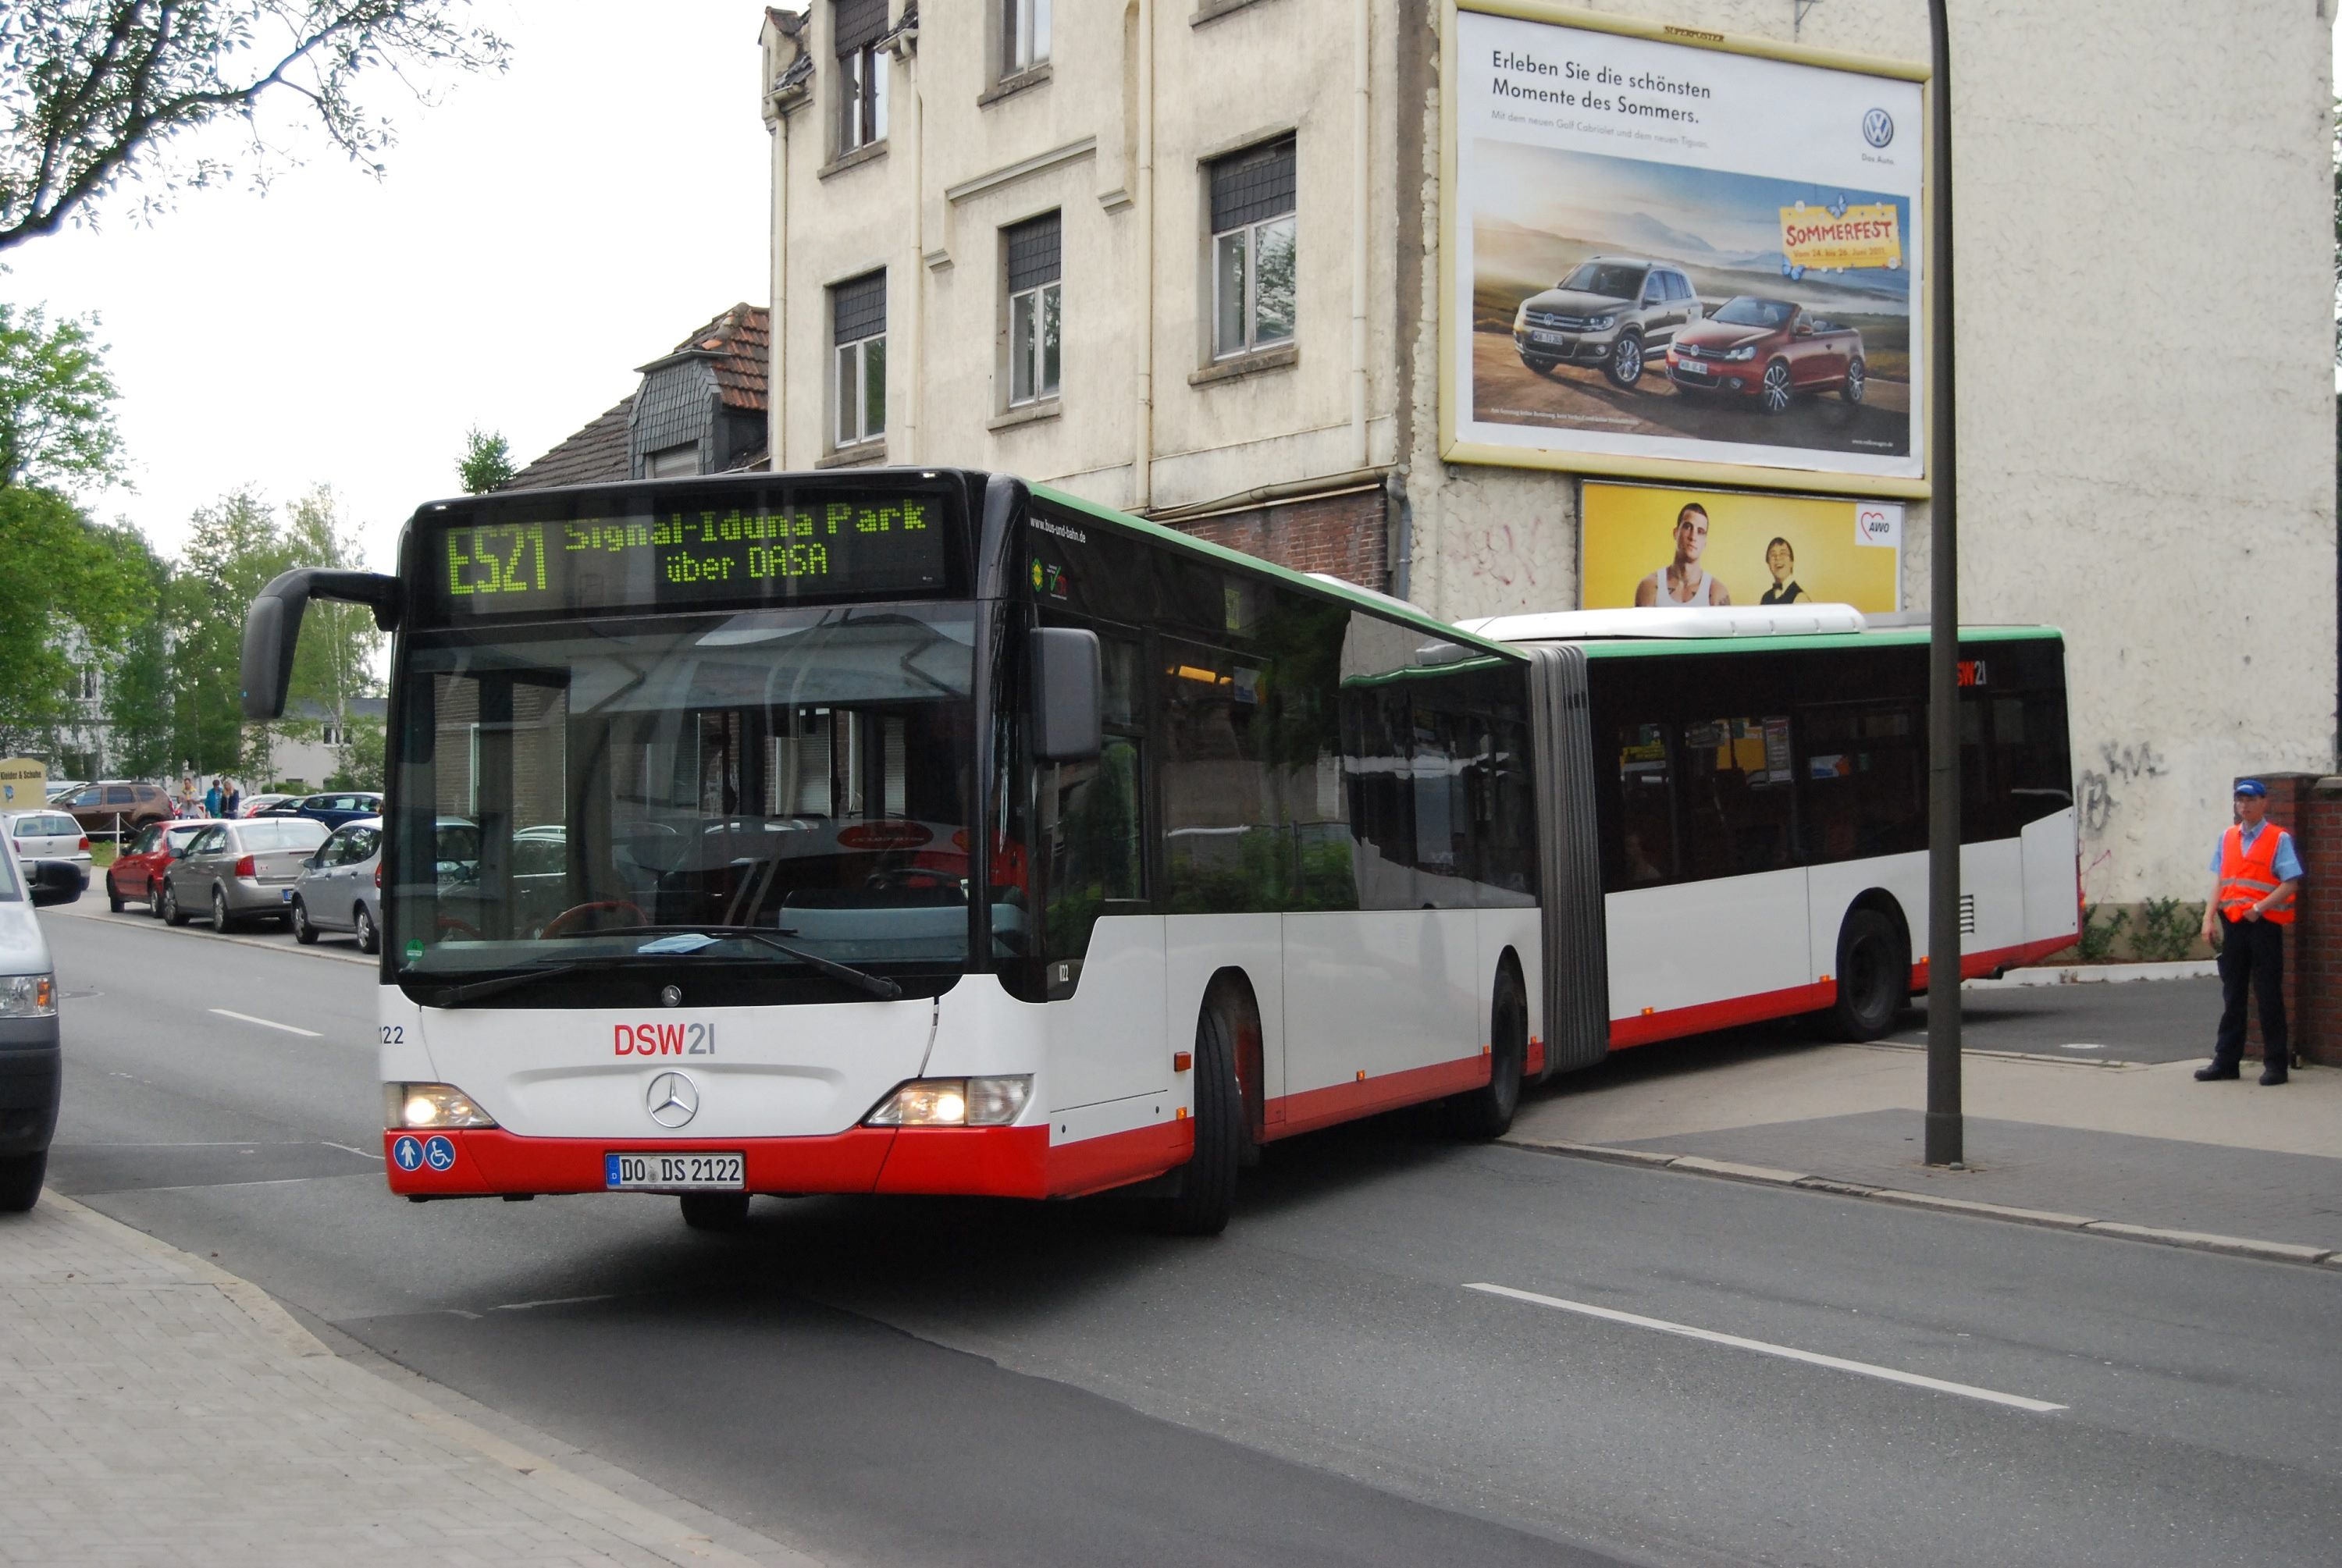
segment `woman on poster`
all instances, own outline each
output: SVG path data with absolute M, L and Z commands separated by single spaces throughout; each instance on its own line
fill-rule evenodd
M 1675 554 L 1671 564 L 1646 576 L 1636 586 L 1635 600 L 1636 606 L 1682 605 L 1728 606 L 1734 602 L 1723 583 L 1698 564 L 1707 541 L 1710 523 L 1703 505 L 1695 502 L 1681 508 L 1673 533 Z

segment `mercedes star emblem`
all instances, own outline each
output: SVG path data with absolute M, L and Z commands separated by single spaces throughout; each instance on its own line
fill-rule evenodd
M 669 984 L 664 987 L 660 994 L 663 1005 L 669 1008 L 679 1007 L 682 998 L 682 993 L 677 985 Z
M 653 1120 L 665 1128 L 679 1128 L 691 1121 L 698 1109 L 698 1092 L 691 1080 L 682 1073 L 670 1071 L 660 1074 L 651 1081 L 646 1097 L 646 1108 Z

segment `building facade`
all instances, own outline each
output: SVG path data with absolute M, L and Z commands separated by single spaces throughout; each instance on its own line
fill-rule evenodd
M 1488 90 L 1472 28 L 1511 24 L 1617 28 L 1707 62 L 1774 50 L 1913 86 L 1928 60 L 1927 6 L 1916 0 L 1618 0 L 1595 16 L 1519 1 L 1292 0 L 816 0 L 766 16 L 762 108 L 773 139 L 769 447 L 776 466 L 963 463 L 1047 481 L 1301 569 L 1330 571 L 1456 618 L 1593 604 L 1585 484 L 1591 479 L 1733 484 L 1672 459 L 1475 456 L 1456 441 L 1456 345 L 1520 373 L 1502 318 L 1480 321 L 1454 275 L 1472 137 L 1456 134 L 1458 85 Z M 1968 621 L 2053 623 L 2067 632 L 2085 897 L 2105 904 L 2203 895 L 2202 858 L 2240 771 L 2330 767 L 2336 753 L 2337 636 L 2329 142 L 2332 17 L 2297 0 L 2246 0 L 2212 10 L 2171 0 L 2083 0 L 2063 6 L 1953 4 L 1961 604 Z M 1902 551 L 1889 608 L 1924 611 L 1930 518 L 1927 482 L 1754 471 L 1753 484 L 1899 507 Z M 1868 420 L 1901 397 L 1909 431 L 1921 428 L 1917 305 L 1936 281 L 1913 285 L 1906 385 L 1874 324 Z M 1571 66 L 1499 48 L 1496 90 L 1538 107 L 1571 101 Z M 1707 87 L 1646 73 L 1655 129 L 1688 142 Z M 1598 371 L 1534 366 L 1537 396 L 1606 397 Z M 1886 277 L 1821 265 L 1808 286 L 1846 300 Z M 1897 243 L 1921 254 L 1927 205 L 1903 204 Z M 1716 313 L 1720 250 L 1688 288 Z M 1697 242 L 1645 223 L 1674 256 Z M 1497 231 L 1469 228 L 1484 266 Z M 1895 154 L 1918 157 L 1915 114 Z

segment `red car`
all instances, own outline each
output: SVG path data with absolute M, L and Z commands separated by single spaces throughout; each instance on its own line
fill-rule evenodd
M 159 915 L 164 872 L 202 829 L 214 824 L 217 818 L 195 818 L 152 824 L 144 829 L 127 850 L 108 867 L 105 875 L 109 909 L 117 913 L 133 902 L 145 903 L 150 914 Z
M 1678 390 L 1754 397 L 1765 414 L 1785 414 L 1798 394 L 1836 389 L 1847 404 L 1861 404 L 1867 380 L 1860 331 L 1821 320 L 1791 301 L 1745 295 L 1734 298 L 1710 317 L 1677 332 L 1666 353 L 1667 375 Z

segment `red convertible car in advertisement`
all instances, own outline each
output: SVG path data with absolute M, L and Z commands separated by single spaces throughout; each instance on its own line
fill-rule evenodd
M 1786 413 L 1798 394 L 1837 390 L 1848 404 L 1862 402 L 1866 379 L 1860 331 L 1834 325 L 1786 300 L 1744 295 L 1730 300 L 1712 315 L 1678 332 L 1666 353 L 1667 374 L 1676 388 L 1720 395 L 1751 397 L 1767 415 Z

